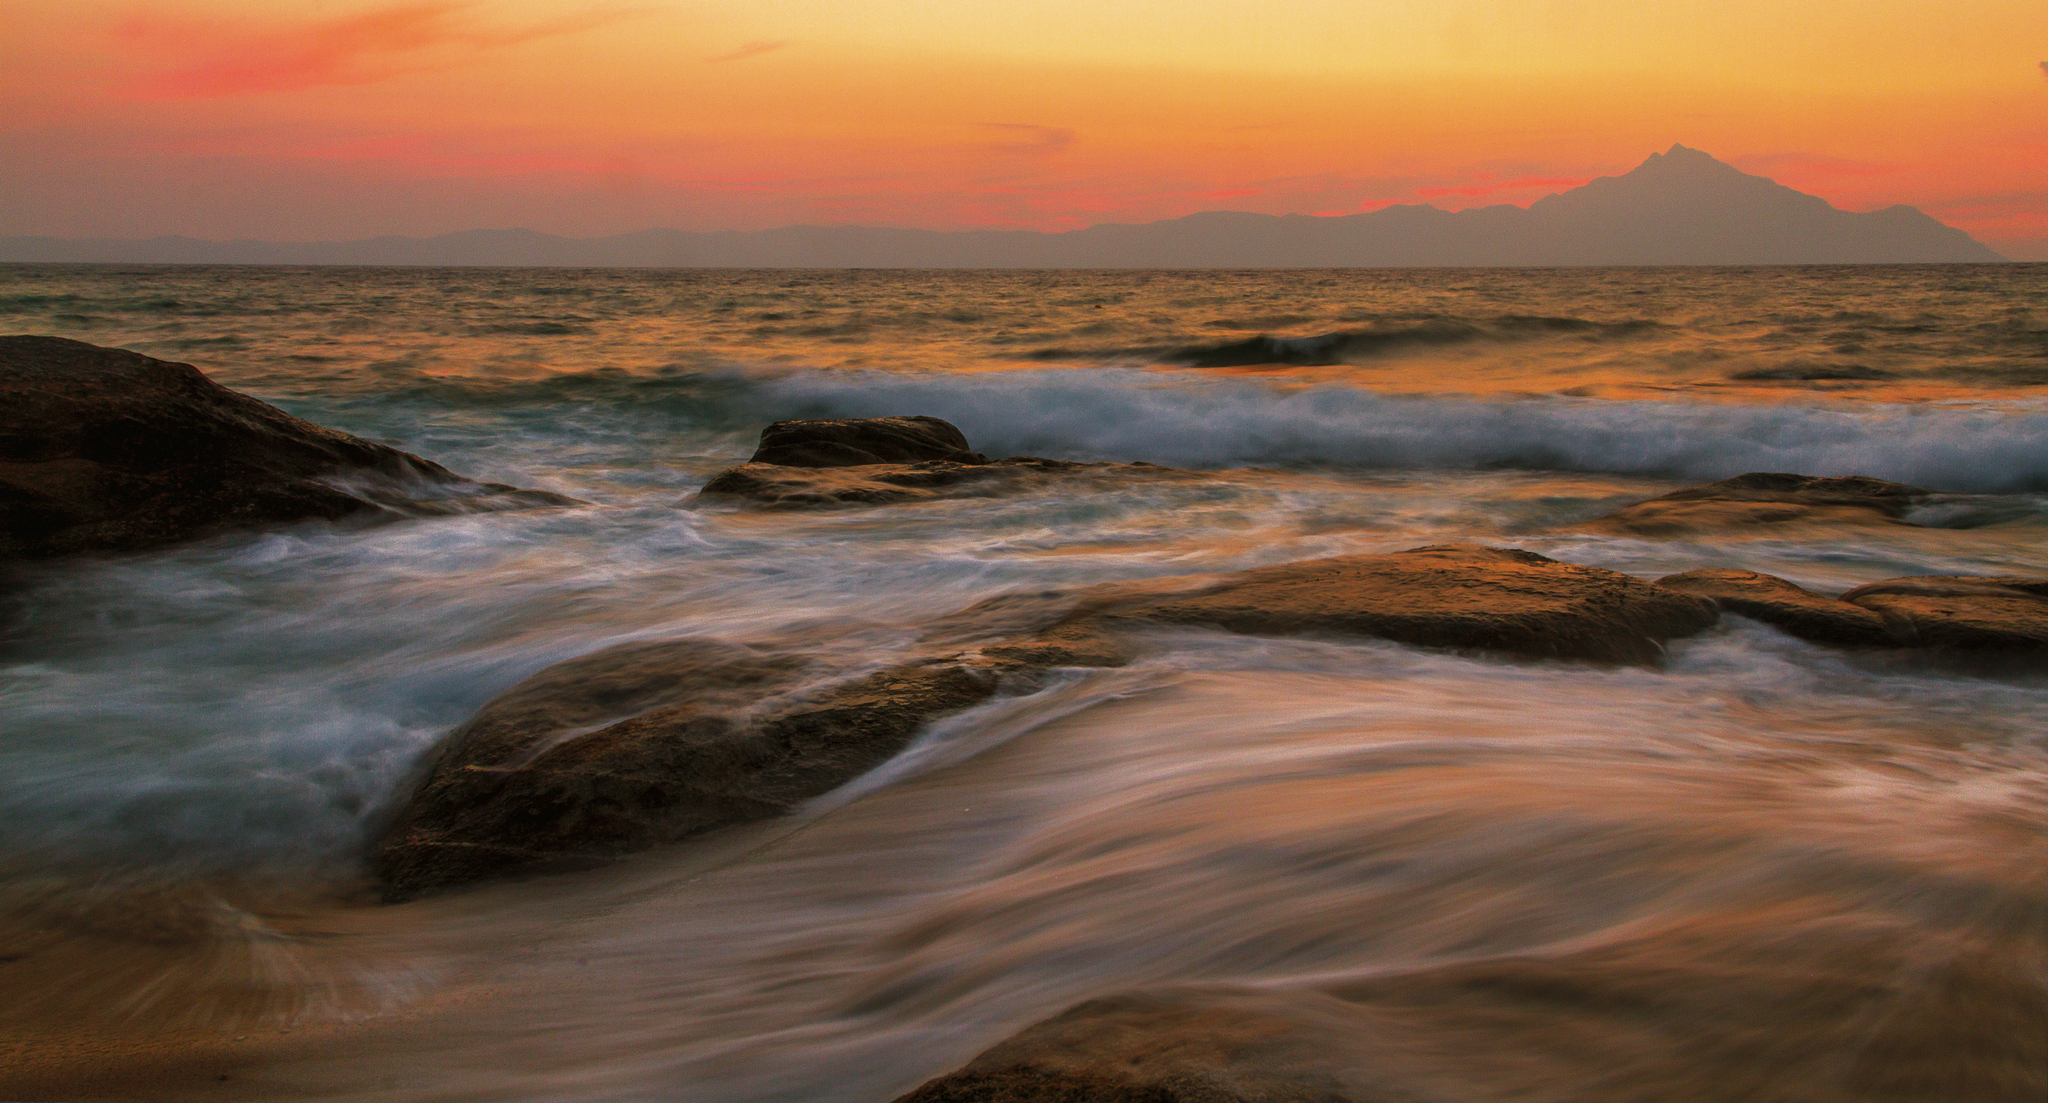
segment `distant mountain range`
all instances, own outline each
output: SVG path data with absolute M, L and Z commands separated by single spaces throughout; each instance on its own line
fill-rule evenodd
M 658 229 L 580 240 L 524 230 L 475 230 L 424 238 L 391 236 L 344 242 L 209 241 L 182 237 L 121 240 L 0 237 L 0 261 L 342 265 L 653 267 L 1148 268 L 1819 264 L 1838 263 L 1994 262 L 2006 259 L 1964 233 L 1903 204 L 1864 214 L 1839 210 L 1824 200 L 1746 173 L 1698 151 L 1677 144 L 1625 174 L 1598 179 L 1522 208 L 1504 204 L 1450 213 L 1428 205 L 1402 205 L 1350 216 L 1270 215 L 1217 211 L 1143 224 L 1106 224 L 1063 233 L 802 226 L 763 231 L 689 232 Z

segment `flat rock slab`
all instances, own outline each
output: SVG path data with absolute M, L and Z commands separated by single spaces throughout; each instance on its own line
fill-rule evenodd
M 976 464 L 932 460 L 915 464 L 885 464 L 822 468 L 803 468 L 752 462 L 717 475 L 699 491 L 704 498 L 736 498 L 754 506 L 773 508 L 803 508 L 834 505 L 875 505 L 949 498 L 999 496 L 1053 486 L 1071 486 L 1085 477 L 1116 480 L 1183 473 L 1149 464 L 1082 463 L 1030 457 L 1013 457 Z
M 440 748 L 379 849 L 376 866 L 389 900 L 403 900 L 431 890 L 522 872 L 589 867 L 724 826 L 774 817 L 873 768 L 903 748 L 928 719 L 987 700 L 997 684 L 990 672 L 948 660 L 914 662 L 824 687 L 804 686 L 804 661 L 708 640 L 678 640 L 622 645 L 548 668 L 493 700 Z
M 1762 526 L 1807 525 L 1895 526 L 1909 524 L 1902 519 L 1915 502 L 1932 494 L 1920 488 L 1861 476 L 1821 477 L 1784 473 L 1751 473 L 1697 487 L 1688 488 L 1630 506 L 1602 518 L 1573 527 L 1578 531 L 1657 537 Z
M 470 481 L 418 456 L 317 425 L 211 382 L 193 366 L 56 337 L 0 336 L 0 559 L 148 548 L 231 527 L 356 516 L 417 516 L 573 502 L 562 496 Z
M 1884 619 L 1890 632 L 1906 645 L 1975 652 L 1994 651 L 2026 653 L 2048 649 L 2048 579 L 2020 577 L 1923 576 L 1893 579 L 1858 587 L 1842 595 L 1841 601 L 1868 609 Z
M 1892 647 L 1901 645 L 1880 614 L 1862 606 L 1812 593 L 1787 580 L 1749 570 L 1708 568 L 1666 576 L 1654 584 L 1714 601 L 1722 610 L 1758 620 L 1796 637 L 1817 643 L 1856 647 Z
M 1524 656 L 1651 664 L 1662 659 L 1664 641 L 1704 630 L 1719 619 L 1714 603 L 1609 570 L 1560 562 L 1533 552 L 1471 545 L 1436 545 L 1391 554 L 1330 557 L 1243 571 L 1204 592 L 1113 606 L 1096 615 L 1114 620 L 1206 625 L 1259 635 L 1345 635 L 1378 637 L 1423 646 L 1496 650 Z
M 861 419 L 780 421 L 767 426 L 750 461 L 713 477 L 699 492 L 699 499 L 731 499 L 754 507 L 797 508 L 842 505 L 879 505 L 945 498 L 999 496 L 1050 486 L 1074 486 L 1084 479 L 1119 481 L 1133 477 L 1188 476 L 1185 472 L 1146 463 L 1087 463 L 1023 456 L 993 460 L 971 449 L 960 429 L 941 419 L 920 415 Z

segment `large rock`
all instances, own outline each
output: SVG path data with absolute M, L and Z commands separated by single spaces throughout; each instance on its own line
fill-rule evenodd
M 992 671 L 946 658 L 914 662 L 823 687 L 804 687 L 804 661 L 710 641 L 680 640 L 624 645 L 550 667 L 491 701 L 438 750 L 416 790 L 386 835 L 375 861 L 389 900 L 516 872 L 585 867 L 720 827 L 776 816 L 865 772 L 898 752 L 929 719 L 987 700 L 996 690 Z
M 1927 497 L 1931 492 L 1907 485 L 1859 476 L 1821 477 L 1784 473 L 1751 473 L 1696 487 L 1688 488 L 1630 506 L 1602 518 L 1573 527 L 1577 530 L 1652 537 L 1760 526 L 1806 525 L 1905 525 L 1904 516 L 1917 500 Z
M 750 463 L 809 468 L 826 468 L 881 464 L 912 464 L 933 461 L 973 464 L 988 463 L 986 457 L 972 450 L 960 429 L 939 418 L 917 415 L 859 419 L 787 420 L 773 423 L 765 429 Z
M 1858 587 L 1842 595 L 1842 601 L 1867 609 L 1882 617 L 1893 636 L 1908 645 L 1952 650 L 2030 652 L 2048 649 L 2048 579 L 2017 577 L 1925 576 L 1893 579 Z
M 305 421 L 218 385 L 189 365 L 55 337 L 15 336 L 0 338 L 0 557 L 36 557 L 88 551 L 123 551 L 161 545 L 222 528 L 357 515 L 413 516 L 572 501 L 561 496 L 472 482 L 417 456 Z
M 758 449 L 747 463 L 714 476 L 699 492 L 700 497 L 737 499 L 755 507 L 788 508 L 854 504 L 875 505 L 944 498 L 1013 494 L 1056 484 L 1070 488 L 1085 480 L 1116 482 L 1134 477 L 1188 477 L 1188 473 L 1145 463 L 1087 463 L 1023 456 L 993 460 L 970 449 L 964 435 L 948 422 L 927 415 L 863 419 L 781 421 L 764 429 Z
M 1861 606 L 1815 594 L 1781 578 L 1741 569 L 1707 568 L 1658 578 L 1656 584 L 1714 601 L 1721 609 L 1766 623 L 1796 637 L 1817 643 L 1858 647 L 1897 647 L 1902 641 L 1894 636 L 1881 615 Z
M 587 866 L 724 826 L 776 816 L 865 772 L 899 752 L 928 721 L 990 699 L 1002 684 L 1026 689 L 1048 668 L 1121 666 L 1135 654 L 1129 630 L 1151 624 L 1199 624 L 1259 634 L 1341 634 L 1536 656 L 1648 663 L 1662 656 L 1662 640 L 1705 628 L 1717 618 L 1713 603 L 1605 570 L 1562 563 L 1522 550 L 1439 545 L 1395 554 L 1314 560 L 1220 576 L 1107 584 L 1072 593 L 1005 595 L 928 623 L 924 656 L 863 677 L 834 681 L 798 658 L 715 641 L 683 640 L 623 645 L 547 668 L 494 700 L 440 746 L 379 847 L 377 868 L 391 899 L 516 872 Z
M 1424 646 L 1497 650 L 1526 656 L 1653 664 L 1664 655 L 1663 641 L 1701 631 L 1719 619 L 1714 603 L 1604 569 L 1560 562 L 1530 551 L 1467 545 L 1437 545 L 1397 553 L 1313 559 L 1240 572 L 1201 592 L 1108 605 L 1088 614 L 1099 621 L 1197 624 L 1261 635 L 1341 635 L 1378 637 Z

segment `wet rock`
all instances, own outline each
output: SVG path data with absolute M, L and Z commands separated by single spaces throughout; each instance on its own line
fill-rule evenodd
M 1970 934 L 1947 937 L 1866 917 L 1790 918 L 1770 915 L 1617 939 L 1588 948 L 1460 961 L 1304 988 L 1182 987 L 1123 993 L 1088 1001 L 1032 1026 L 902 1097 L 896 1103 L 1339 1103 L 1659 1101 L 1665 1103 L 1868 1101 L 1939 1103 L 1960 1099 L 2030 1103 L 2048 1091 L 2048 993 L 2032 976 L 2035 951 Z
M 1318 1103 L 1413 1098 L 1378 1094 L 1367 1069 L 1350 1065 L 1360 1048 L 1354 1013 L 1338 1001 L 1308 993 L 1277 996 L 1226 988 L 1196 988 L 1120 994 L 1086 1002 L 998 1044 L 955 1072 L 940 1077 L 899 1098 L 896 1103 Z
M 1072 485 L 1078 476 L 1119 477 L 1157 475 L 1171 470 L 1147 464 L 1082 463 L 1030 457 L 1015 457 L 972 464 L 932 460 L 915 464 L 882 464 L 827 468 L 807 468 L 752 462 L 719 474 L 702 488 L 700 496 L 740 498 L 752 505 L 774 508 L 794 508 L 849 504 L 884 504 L 952 497 L 1010 495 L 1053 484 Z
M 572 502 L 558 495 L 470 481 L 418 456 L 313 424 L 214 383 L 192 366 L 57 337 L 0 336 L 0 558 L 139 549 L 174 542 L 220 529 L 313 519 L 414 516 Z
M 2034 652 L 2048 649 L 2048 579 L 2009 577 L 1922 576 L 1888 580 L 1859 587 L 1842 595 L 1841 601 L 1865 608 L 1882 617 L 1893 636 L 1905 645 L 1968 651 Z
M 1663 640 L 1708 627 L 1718 616 L 1711 602 L 1601 569 L 1563 563 L 1523 550 L 1437 545 L 1389 555 L 1319 559 L 1219 576 L 1107 584 L 1068 594 L 1004 595 L 930 623 L 926 657 L 835 685 L 820 683 L 802 659 L 714 641 L 682 640 L 620 646 L 551 667 L 499 696 L 445 742 L 385 838 L 376 862 L 390 899 L 520 871 L 588 866 L 724 826 L 776 816 L 873 768 L 898 752 L 928 721 L 990 699 L 1002 683 L 1026 688 L 1051 667 L 1119 667 L 1134 657 L 1129 629 L 1150 624 L 1200 624 L 1249 633 L 1367 635 L 1426 645 L 1494 649 L 1525 655 L 1648 663 L 1661 657 Z
M 1796 637 L 1818 643 L 1841 646 L 1888 647 L 1899 644 L 1880 615 L 1862 606 L 1812 593 L 1784 579 L 1747 570 L 1707 568 L 1659 578 L 1654 584 L 1712 600 L 1723 610 L 1758 620 Z
M 883 464 L 916 464 L 939 460 L 959 464 L 988 463 L 987 457 L 972 450 L 960 429 L 941 419 L 920 415 L 857 419 L 785 420 L 767 426 L 749 463 L 808 468 L 828 468 Z
M 1697 487 L 1688 488 L 1637 504 L 1574 528 L 1581 531 L 1655 537 L 1736 528 L 1798 524 L 1839 525 L 1905 525 L 1903 518 L 1914 503 L 1932 493 L 1921 488 L 1861 476 L 1819 477 L 1785 473 L 1751 473 Z
M 1203 592 L 1110 605 L 1089 615 L 1102 621 L 1207 625 L 1249 634 L 1373 636 L 1423 646 L 1496 650 L 1525 656 L 1652 664 L 1662 659 L 1664 641 L 1703 630 L 1719 618 L 1712 602 L 1608 570 L 1560 562 L 1533 552 L 1471 545 L 1436 545 L 1396 553 L 1315 559 L 1238 572 Z
M 722 827 L 776 816 L 878 765 L 898 752 L 929 719 L 987 700 L 997 687 L 988 668 L 947 658 L 913 662 L 822 688 L 803 686 L 804 661 L 713 641 L 681 640 L 619 646 L 548 668 L 498 697 L 447 740 L 385 838 L 375 863 L 389 899 L 401 900 L 435 889 L 515 873 L 595 866 L 627 854 Z

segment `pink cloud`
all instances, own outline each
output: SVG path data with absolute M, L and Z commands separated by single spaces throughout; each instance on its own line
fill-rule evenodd
M 633 14 L 622 10 L 590 11 L 519 27 L 490 29 L 468 18 L 474 0 L 420 0 L 374 8 L 341 18 L 254 30 L 144 15 L 133 16 L 113 28 L 117 41 L 135 51 L 181 58 L 172 67 L 129 83 L 128 92 L 141 99 L 159 100 L 213 98 L 329 86 L 366 84 L 449 63 L 448 51 L 474 53 L 592 29 Z

